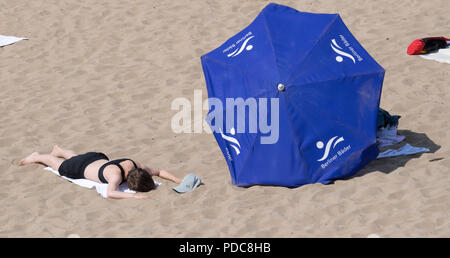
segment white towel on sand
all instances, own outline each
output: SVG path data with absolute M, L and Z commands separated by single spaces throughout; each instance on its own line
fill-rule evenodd
M 431 53 L 423 55 L 419 55 L 420 57 L 431 60 L 434 60 L 438 62 L 445 63 L 449 63 L 450 65 L 450 46 L 449 48 L 441 49 L 434 53 Z
M 25 40 L 28 38 L 21 38 L 12 36 L 8 36 L 0 35 L 0 47 L 1 47 L 12 44 L 21 40 Z
M 46 167 L 43 169 L 50 171 L 55 174 L 73 183 L 85 188 L 94 189 L 103 197 L 106 198 L 107 188 L 108 184 L 100 183 L 85 179 L 73 179 L 63 176 L 60 175 L 59 172 L 54 170 L 50 167 Z M 126 192 L 135 193 L 135 191 L 129 189 L 126 181 L 120 185 L 118 190 L 122 192 Z M 158 186 L 161 184 L 155 181 L 155 185 Z

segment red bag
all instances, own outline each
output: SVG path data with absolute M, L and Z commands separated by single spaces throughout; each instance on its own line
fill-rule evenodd
M 450 39 L 442 37 L 430 37 L 428 38 L 416 39 L 410 44 L 407 50 L 407 54 L 410 55 L 416 55 L 430 53 L 428 52 L 439 50 L 437 49 L 445 48 L 449 45 L 446 41 L 450 41 Z

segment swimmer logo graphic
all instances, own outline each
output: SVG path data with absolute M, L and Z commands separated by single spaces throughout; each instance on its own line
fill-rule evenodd
M 229 58 L 235 57 L 241 54 L 244 50 L 249 51 L 253 50 L 253 46 L 250 41 L 251 40 L 255 37 L 252 33 L 253 32 L 248 32 L 247 34 L 239 39 L 234 43 L 229 46 L 225 49 L 223 51 L 227 56 Z M 226 52 L 233 50 L 231 49 L 235 49 L 230 53 L 226 54 Z
M 357 63 L 356 62 L 355 58 L 351 55 L 343 51 L 341 47 L 337 44 L 335 39 L 332 39 L 332 43 L 330 45 L 333 50 L 334 51 L 338 54 L 340 54 L 336 57 L 336 61 L 340 63 L 343 62 L 344 59 L 343 58 L 342 56 L 345 56 L 353 61 L 353 63 Z M 339 55 L 343 55 L 341 56 Z
M 240 54 L 244 49 L 248 51 L 252 50 L 253 49 L 253 45 L 247 45 L 247 43 L 255 36 L 250 36 L 252 37 L 247 38 L 244 42 L 239 49 L 237 49 L 231 53 L 226 56 L 230 57 L 234 57 Z
M 222 131 L 220 131 L 221 137 L 225 140 L 229 142 L 231 147 L 235 150 L 236 154 L 239 155 L 240 153 L 240 149 L 241 147 L 238 140 L 236 138 L 229 136 L 223 134 Z M 231 135 L 235 135 L 235 129 L 233 128 L 232 127 L 230 131 Z
M 334 136 L 336 137 L 331 138 L 327 143 L 324 154 L 321 159 L 317 160 L 318 161 L 322 161 L 326 159 L 329 155 L 330 150 L 331 146 L 332 143 L 333 145 L 333 150 L 337 144 L 345 140 L 343 139 L 345 138 L 341 137 L 334 142 L 334 145 L 333 142 L 338 136 Z M 324 143 L 322 141 L 318 141 L 316 144 L 316 146 L 318 149 L 322 149 L 324 147 Z
M 331 41 L 330 46 L 335 53 L 339 55 L 335 58 L 338 63 L 342 63 L 344 60 L 343 56 L 349 59 L 356 65 L 356 61 L 360 62 L 364 60 L 363 59 L 351 45 L 343 35 L 339 35 L 339 39 L 343 42 L 342 43 L 347 49 L 351 54 L 345 51 L 343 47 L 337 43 L 337 42 L 335 38 L 331 39 Z
M 335 154 L 330 157 L 330 151 L 335 149 L 338 144 L 344 142 L 344 137 L 342 137 L 334 136 L 327 142 L 326 147 L 322 141 L 317 141 L 315 146 L 319 149 L 323 149 L 325 146 L 325 149 L 321 158 L 316 161 L 321 162 L 325 162 L 320 165 L 324 169 L 333 162 L 339 157 L 343 155 L 346 152 L 351 149 L 351 145 L 348 145 L 343 148 L 338 150 L 336 155 Z

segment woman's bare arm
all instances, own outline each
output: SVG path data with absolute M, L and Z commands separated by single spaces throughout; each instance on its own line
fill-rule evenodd
M 165 170 L 160 169 L 150 168 L 149 166 L 143 165 L 137 162 L 136 162 L 138 166 L 139 167 L 147 171 L 150 175 L 155 176 L 157 176 L 163 179 L 165 179 L 173 182 L 177 184 L 179 184 L 183 181 L 181 179 L 175 176 L 169 172 Z
M 177 184 L 179 184 L 183 181 L 181 179 L 177 177 L 165 170 L 159 170 L 158 172 L 158 176 L 161 178 L 172 181 L 173 182 Z

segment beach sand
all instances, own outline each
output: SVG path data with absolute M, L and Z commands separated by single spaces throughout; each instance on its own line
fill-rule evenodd
M 373 161 L 354 177 L 328 185 L 316 184 L 295 188 L 253 186 L 247 189 L 233 186 L 224 158 L 211 133 L 176 134 L 171 129 L 171 118 L 179 111 L 170 109 L 174 98 L 183 97 L 193 101 L 195 90 L 201 90 L 206 100 L 207 94 L 199 57 L 217 47 L 252 21 L 268 1 L 112 1 L 0 0 L 0 34 L 30 38 L 0 49 L 0 207 L 0 237 L 332 237 L 366 237 L 371 234 L 387 237 L 450 237 L 450 65 L 406 55 L 406 48 L 414 39 L 430 36 L 450 36 L 448 28 L 450 4 L 449 0 L 407 1 L 302 0 L 277 2 L 306 12 L 339 13 L 348 27 L 364 47 L 387 70 L 380 105 L 392 114 L 401 115 L 399 131 L 411 145 L 431 148 L 429 153 Z M 145 200 L 105 200 L 93 190 L 83 189 L 44 170 L 42 165 L 16 166 L 18 160 L 34 151 L 48 153 L 55 143 L 78 152 L 103 151 L 113 158 L 127 157 L 168 170 L 179 177 L 195 172 L 205 183 L 194 191 L 179 195 L 172 190 L 173 183 L 166 181 Z

